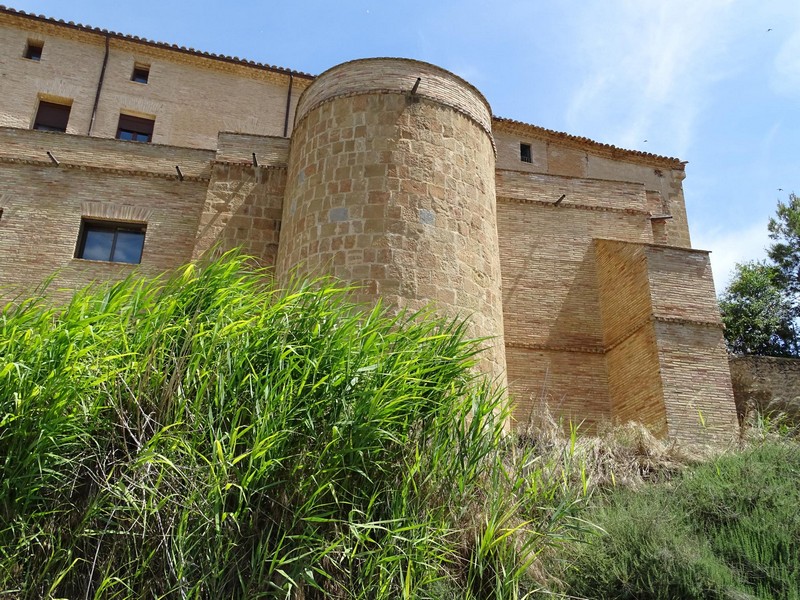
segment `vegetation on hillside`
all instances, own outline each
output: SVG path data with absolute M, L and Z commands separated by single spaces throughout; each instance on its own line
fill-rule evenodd
M 228 256 L 214 264 L 187 267 L 170 279 L 143 282 L 132 278 L 112 286 L 79 292 L 68 306 L 53 310 L 35 299 L 4 310 L 0 318 L 0 591 L 18 598 L 517 598 L 534 588 L 527 569 L 543 546 L 556 540 L 568 521 L 545 507 L 560 485 L 532 486 L 517 478 L 499 453 L 505 414 L 500 395 L 471 369 L 479 343 L 463 339 L 463 323 L 407 314 L 391 317 L 380 307 L 364 314 L 346 302 L 346 291 L 322 282 L 277 293 L 264 273 L 248 268 L 244 258 Z
M 650 599 L 774 599 L 797 600 L 800 595 L 800 445 L 771 440 L 686 470 L 673 480 L 634 490 L 620 488 L 585 512 L 584 517 L 597 525 L 598 532 L 574 545 L 574 557 L 565 574 L 570 595 L 589 598 L 643 600 Z
M 681 449 L 631 424 L 588 438 L 540 413 L 524 431 L 505 436 L 503 397 L 471 369 L 480 343 L 464 339 L 464 324 L 421 314 L 392 316 L 380 307 L 365 313 L 347 302 L 347 291 L 322 281 L 277 292 L 266 275 L 234 254 L 211 264 L 187 267 L 169 279 L 133 280 L 79 292 L 68 306 L 54 309 L 38 298 L 6 307 L 0 315 L 0 595 L 12 598 L 65 598 L 508 599 L 566 597 L 609 598 L 797 598 L 800 557 L 800 457 L 794 428 L 746 442 L 743 450 L 715 458 Z

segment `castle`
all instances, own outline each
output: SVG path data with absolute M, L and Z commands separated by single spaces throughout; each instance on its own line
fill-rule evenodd
M 689 442 L 729 438 L 736 426 L 730 375 L 707 252 L 691 248 L 682 188 L 685 164 L 676 159 L 622 149 L 493 115 L 487 101 L 474 86 L 444 69 L 414 60 L 387 58 L 354 60 L 315 76 L 0 8 L 0 294 L 6 301 L 56 272 L 50 291 L 59 300 L 91 281 L 120 279 L 135 271 L 152 276 L 201 256 L 210 248 L 241 247 L 273 270 L 279 284 L 295 270 L 310 274 L 328 273 L 360 286 L 356 299 L 415 309 L 432 302 L 442 313 L 470 316 L 470 334 L 491 339 L 481 367 L 508 385 L 517 421 L 524 421 L 536 403 L 546 399 L 559 414 L 591 427 L 602 421 L 640 420 L 658 434 Z

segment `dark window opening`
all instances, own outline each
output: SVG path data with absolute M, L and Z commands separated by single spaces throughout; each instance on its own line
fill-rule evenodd
M 36 61 L 40 61 L 41 59 L 43 47 L 43 42 L 31 40 L 28 40 L 24 54 L 24 58 Z
M 85 219 L 82 220 L 75 257 L 88 260 L 115 262 L 134 264 L 139 264 L 141 260 L 145 236 L 146 224 L 123 223 L 104 221 L 94 221 Z
M 66 132 L 71 107 L 70 105 L 60 104 L 40 100 L 39 105 L 33 127 L 34 130 L 49 131 Z
M 520 160 L 523 162 L 532 163 L 532 159 L 531 146 L 530 144 L 520 143 Z
M 136 63 L 134 67 L 131 79 L 131 81 L 144 84 L 148 84 L 150 66 Z
M 152 137 L 154 126 L 154 120 L 150 119 L 131 116 L 132 115 L 121 114 L 119 120 L 118 128 L 116 136 L 117 139 L 139 142 L 150 142 Z

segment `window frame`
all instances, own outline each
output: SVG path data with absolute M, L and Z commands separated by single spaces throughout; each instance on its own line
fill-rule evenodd
M 520 142 L 520 161 L 526 163 L 530 164 L 533 162 L 532 157 L 532 151 L 531 144 L 522 142 Z
M 42 58 L 43 52 L 44 42 L 39 40 L 28 39 L 26 43 L 25 49 L 23 54 L 23 58 L 29 60 L 36 62 L 40 62 Z
M 40 97 L 36 109 L 31 130 L 66 133 L 68 126 L 71 113 L 72 101 L 64 102 L 54 101 L 51 99 L 46 99 Z M 56 122 L 56 120 L 45 118 L 51 116 L 60 111 L 65 111 L 65 117 L 62 130 L 59 120 L 59 125 L 55 126 L 49 123 Z M 41 115 L 43 109 L 51 114 Z
M 135 221 L 122 221 L 82 217 L 77 241 L 74 254 L 75 259 L 117 264 L 123 264 L 136 265 L 141 264 L 144 253 L 147 229 L 147 223 Z M 114 259 L 119 233 L 136 233 L 141 234 L 141 243 L 139 250 L 137 262 L 128 262 Z M 88 235 L 91 231 L 113 233 L 112 243 L 108 253 L 109 259 L 89 258 L 84 257 Z
M 155 117 L 150 118 L 133 115 L 122 112 L 119 118 L 115 138 L 124 141 L 132 141 L 138 143 L 151 143 L 153 137 L 155 122 Z M 123 132 L 129 134 L 131 138 L 121 137 Z M 147 138 L 145 139 L 138 139 L 139 135 Z
M 147 85 L 149 82 L 150 69 L 150 65 L 142 63 L 136 62 L 134 65 L 131 77 L 131 82 Z M 141 75 L 137 79 L 137 74 Z

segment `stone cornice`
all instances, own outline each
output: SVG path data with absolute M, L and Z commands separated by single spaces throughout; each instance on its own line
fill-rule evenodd
M 647 217 L 649 218 L 650 212 L 646 210 L 627 208 L 621 208 L 606 206 L 593 205 L 573 203 L 563 203 L 556 205 L 555 202 L 529 199 L 507 197 L 498 195 L 497 202 L 535 205 L 543 207 L 549 207 L 555 210 L 568 209 L 575 209 L 591 211 L 616 213 Z
M 535 351 L 554 352 L 566 352 L 592 354 L 605 354 L 605 348 L 597 346 L 577 346 L 557 345 L 541 344 L 521 342 L 507 341 L 504 347 L 511 348 L 517 348 Z
M 138 169 L 124 169 L 112 167 L 81 164 L 73 164 L 62 161 L 57 165 L 49 160 L 40 160 L 28 158 L 23 159 L 4 156 L 0 156 L 0 164 L 12 164 L 54 168 L 55 169 L 62 169 L 106 173 L 120 175 L 162 179 L 180 181 L 177 173 L 163 172 L 156 172 Z M 198 182 L 207 183 L 211 180 L 209 176 L 202 176 L 183 174 L 183 182 Z

